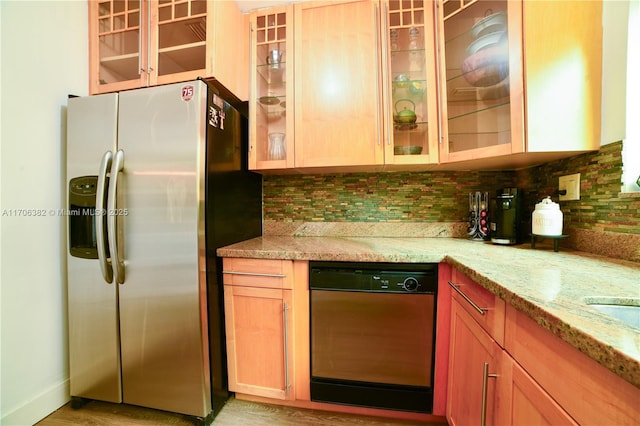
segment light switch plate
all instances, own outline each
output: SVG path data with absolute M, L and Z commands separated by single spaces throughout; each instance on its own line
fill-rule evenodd
M 559 182 L 558 189 L 561 191 L 566 189 L 566 194 L 558 196 L 560 201 L 580 200 L 580 173 L 576 173 L 578 174 L 567 175 L 559 177 Z

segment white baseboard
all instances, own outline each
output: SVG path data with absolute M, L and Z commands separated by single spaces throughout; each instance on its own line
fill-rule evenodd
M 25 404 L 9 413 L 4 414 L 0 419 L 0 425 L 5 426 L 29 426 L 33 425 L 47 416 L 65 404 L 70 400 L 70 392 L 69 381 L 68 379 L 58 384 L 53 386 L 25 403 Z

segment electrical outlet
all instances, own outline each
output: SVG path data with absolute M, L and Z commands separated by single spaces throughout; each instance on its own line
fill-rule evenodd
M 580 200 L 580 173 L 576 173 L 578 174 L 567 175 L 559 177 L 559 183 L 558 188 L 560 191 L 565 190 L 567 194 L 558 196 L 560 201 Z

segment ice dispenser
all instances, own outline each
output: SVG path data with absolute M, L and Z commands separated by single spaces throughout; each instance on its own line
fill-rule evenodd
M 95 224 L 97 176 L 83 176 L 70 179 L 69 187 L 69 209 L 67 214 L 69 215 L 69 249 L 72 256 L 89 259 L 98 259 Z

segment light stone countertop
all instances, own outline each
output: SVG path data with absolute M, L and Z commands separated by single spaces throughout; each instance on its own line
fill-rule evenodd
M 550 243 L 536 243 L 536 249 L 531 249 L 530 244 L 502 246 L 456 238 L 352 237 L 315 237 L 263 236 L 217 249 L 218 256 L 228 257 L 369 262 L 446 262 L 462 271 L 481 285 L 533 319 L 539 324 L 637 387 L 640 387 L 640 329 L 627 324 L 596 310 L 585 303 L 585 297 L 610 297 L 620 301 L 631 298 L 640 298 L 640 264 L 574 251 L 563 250 L 554 252 Z

